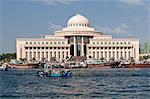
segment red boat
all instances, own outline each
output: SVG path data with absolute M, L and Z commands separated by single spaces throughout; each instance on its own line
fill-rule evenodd
M 24 69 L 35 68 L 39 68 L 40 64 L 39 66 L 39 63 L 29 63 L 21 64 L 17 63 L 19 64 L 9 64 L 9 67 L 14 68 Z
M 150 68 L 150 63 L 144 64 L 138 64 L 132 63 L 134 64 L 122 64 L 122 66 L 124 66 L 126 68 Z

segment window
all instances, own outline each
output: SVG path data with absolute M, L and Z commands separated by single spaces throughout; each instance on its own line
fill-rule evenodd
M 28 58 L 28 52 L 26 52 L 26 58 Z
M 115 44 L 115 42 L 112 43 Z
M 119 56 L 119 52 L 117 50 L 117 60 Z
M 48 52 L 46 52 L 46 58 L 48 58 Z
M 126 44 L 126 42 L 123 43 Z
M 41 43 L 44 44 L 44 42 Z
M 104 43 L 107 44 L 107 42 Z
M 115 43 L 118 44 L 119 44 L 119 42 Z
M 111 42 L 108 43 L 111 44 Z
M 40 44 L 40 42 L 37 43 Z
M 60 52 L 58 52 L 58 56 L 60 59 Z
M 101 58 L 103 58 L 103 52 L 101 52 Z
M 44 58 L 44 52 L 42 52 L 42 58 Z
M 57 43 L 60 44 L 60 42 Z
M 103 42 L 100 43 L 103 44 Z
M 48 44 L 48 42 L 45 43 Z
M 36 52 L 34 52 L 34 56 L 32 57 L 36 58 Z
M 99 44 L 99 42 L 96 43 Z
M 105 50 L 105 58 L 107 58 L 107 52 Z
M 99 52 L 97 52 L 97 60 L 99 57 Z
M 29 43 L 32 44 L 32 42 Z
M 38 52 L 38 58 L 40 58 L 40 52 Z
M 126 50 L 125 52 L 124 56 L 125 54 L 125 60 L 126 58 Z
M 28 42 L 25 43 L 28 44 Z
M 93 56 L 95 59 L 95 52 L 93 52 Z
M 130 44 L 130 42 L 127 43 Z
M 33 43 L 36 44 L 36 42 Z
M 119 44 L 124 44 L 122 42 Z
M 28 49 L 28 47 L 25 47 L 25 49 Z
M 92 43 L 95 44 L 95 42 Z
M 53 43 L 56 44 L 56 42 Z
M 64 42 L 61 43 L 64 44 Z
M 111 58 L 111 52 L 109 50 L 109 58 Z
M 52 44 L 52 42 L 49 43 Z

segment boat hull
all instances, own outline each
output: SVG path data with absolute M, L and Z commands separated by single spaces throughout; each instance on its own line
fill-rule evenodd
M 71 71 L 67 71 L 62 73 L 44 73 L 43 71 L 39 71 L 38 70 L 37 75 L 43 77 L 43 76 L 52 77 L 70 77 L 72 73 Z
M 107 68 L 119 65 L 119 62 L 106 62 L 108 63 L 95 64 L 87 64 L 88 68 L 98 68 L 109 67 Z
M 49 74 L 46 76 L 51 77 L 70 77 L 72 73 L 69 71 L 70 72 L 65 72 L 61 74 L 59 73 L 60 74 L 51 73 L 53 74 Z
M 39 66 L 38 62 L 37 64 L 30 63 L 28 64 L 9 64 L 9 67 L 13 68 L 24 69 L 36 68 L 40 67 Z
M 150 68 L 150 64 L 121 64 L 126 68 Z

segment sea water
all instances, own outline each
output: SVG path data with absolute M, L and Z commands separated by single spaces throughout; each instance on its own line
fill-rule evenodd
M 57 99 L 66 99 L 64 98 L 71 99 L 91 99 L 95 98 L 102 99 L 100 98 L 109 99 L 126 99 L 130 98 L 143 99 L 149 99 L 150 97 L 150 69 L 137 69 L 113 68 L 114 69 L 109 68 L 111 69 L 78 69 L 72 70 L 72 74 L 73 73 L 71 77 L 41 77 L 37 76 L 37 69 L 11 69 L 7 71 L 0 71 L 0 77 L 1 75 L 0 84 L 0 97 L 3 98 L 14 98 L 25 99 L 29 98 L 36 99 L 42 99 L 40 98 L 48 99 L 52 98 Z

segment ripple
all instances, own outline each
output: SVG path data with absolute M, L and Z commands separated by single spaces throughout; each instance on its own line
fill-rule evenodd
M 150 69 L 102 69 L 94 70 L 86 69 L 78 70 L 73 70 L 73 74 L 72 77 L 65 78 L 53 77 L 39 77 L 35 75 L 38 70 L 31 69 L 33 70 L 12 70 L 5 72 L 0 72 L 1 77 L 0 90 L 0 96 L 4 98 L 8 98 L 10 97 L 14 98 L 21 97 L 27 97 L 31 98 L 35 97 L 40 98 L 40 97 L 47 98 L 45 97 L 54 98 L 69 98 L 67 99 L 74 98 L 84 99 L 89 98 L 87 99 L 96 98 L 125 98 L 123 99 L 132 98 L 139 98 L 144 97 L 144 99 L 148 97 L 150 92 L 150 87 L 149 82 L 150 78 Z

